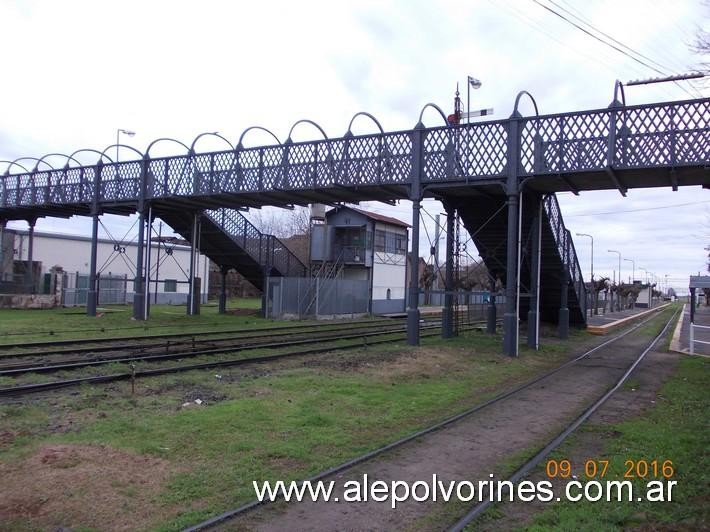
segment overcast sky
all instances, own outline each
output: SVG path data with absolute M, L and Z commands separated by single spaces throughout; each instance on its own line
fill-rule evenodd
M 534 95 L 542 114 L 607 107 L 612 99 L 614 82 L 659 76 L 657 72 L 591 38 L 531 0 L 425 1 L 282 1 L 260 2 L 220 1 L 83 1 L 1 0 L 0 7 L 4 45 L 3 82 L 0 86 L 0 159 L 41 156 L 51 152 L 70 153 L 85 147 L 102 150 L 116 141 L 116 128 L 132 129 L 137 135 L 120 139 L 142 151 L 155 137 L 174 137 L 189 145 L 200 132 L 217 131 L 235 143 L 245 127 L 264 125 L 284 140 L 293 122 L 306 117 L 319 123 L 329 136 L 342 136 L 356 111 L 374 113 L 387 131 L 414 127 L 423 104 L 433 102 L 452 113 L 454 89 L 460 83 L 465 104 L 467 74 L 482 80 L 482 88 L 472 92 L 472 109 L 494 107 L 496 119 L 510 116 L 516 94 L 524 88 Z M 687 275 L 704 271 L 710 235 L 710 192 L 695 186 L 674 192 L 669 188 L 632 191 L 623 199 L 617 191 L 559 195 L 567 228 L 595 236 L 594 273 L 611 276 L 619 260 L 606 250 L 613 249 L 660 277 L 669 275 L 678 290 L 687 285 Z M 590 24 L 642 55 L 636 58 L 668 74 L 696 69 L 702 59 L 689 49 L 699 27 L 709 31 L 710 8 L 697 1 L 538 0 L 558 12 Z M 685 99 L 710 94 L 702 85 L 686 82 L 626 88 L 628 104 Z M 37 230 L 89 234 L 87 218 L 47 219 L 38 222 Z M 412 222 L 408 203 L 393 207 L 368 203 L 365 207 Z M 590 239 L 574 237 L 586 278 L 590 268 Z M 133 219 L 107 216 L 103 220 L 115 235 L 129 230 Z M 198 152 L 225 148 L 223 141 L 206 135 L 196 146 Z M 316 128 L 298 126 L 293 140 L 318 139 Z M 150 155 L 182 153 L 178 144 L 160 143 Z M 271 142 L 255 131 L 244 140 L 247 147 Z M 355 133 L 375 132 L 372 123 L 357 120 Z M 427 111 L 424 124 L 438 126 L 442 118 Z M 432 215 L 441 211 L 441 206 L 428 200 L 425 207 Z M 629 278 L 631 262 L 622 262 L 622 278 Z M 422 230 L 422 255 L 430 247 Z M 86 152 L 82 160 L 91 164 L 97 159 Z M 23 222 L 11 222 L 10 227 L 27 227 Z M 48 159 L 63 166 L 63 159 Z

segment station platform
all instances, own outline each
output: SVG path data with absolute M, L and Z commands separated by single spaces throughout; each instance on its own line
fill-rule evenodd
M 690 354 L 689 344 L 690 338 L 690 304 L 686 304 L 683 308 L 682 314 L 674 331 L 673 337 L 670 346 L 670 350 L 681 353 Z M 695 325 L 710 327 L 710 307 L 702 305 L 695 308 Z M 695 341 L 694 346 L 694 354 L 710 357 L 710 344 L 703 344 Z M 710 342 L 710 329 L 703 329 L 695 328 L 694 334 L 695 340 Z
M 599 315 L 588 317 L 587 322 L 587 331 L 593 334 L 600 335 L 604 335 L 620 327 L 627 325 L 632 322 L 643 318 L 660 309 L 667 307 L 670 303 L 666 303 L 652 308 L 642 308 L 628 309 L 616 312 L 610 312 L 603 315 Z
M 443 306 L 419 306 L 420 316 L 425 316 L 441 314 L 443 310 Z M 403 312 L 390 313 L 382 314 L 377 315 L 381 317 L 394 318 L 407 318 L 407 311 Z

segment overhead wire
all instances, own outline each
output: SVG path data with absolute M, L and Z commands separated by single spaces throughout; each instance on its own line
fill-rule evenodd
M 617 211 L 572 214 L 567 214 L 566 217 L 584 217 L 589 216 L 610 215 L 630 213 L 651 211 L 692 205 L 701 204 L 705 204 L 710 203 L 710 201 L 703 201 L 689 202 L 669 205 L 649 207 L 647 208 L 633 209 Z
M 538 0 L 531 0 L 536 4 L 581 31 L 585 34 L 599 42 L 615 50 L 635 62 L 665 77 L 668 73 L 661 70 L 636 56 L 625 51 L 617 45 L 603 39 L 564 15 L 549 6 L 544 4 Z M 692 98 L 696 97 L 691 92 L 677 82 L 675 82 L 681 89 Z
M 548 1 L 588 26 L 594 30 L 634 53 L 654 63 L 661 68 L 678 73 L 688 70 L 688 65 L 683 65 L 675 58 L 670 57 L 666 52 L 653 48 L 654 52 L 660 56 L 664 56 L 668 60 L 674 63 L 674 68 L 669 68 L 619 41 L 610 35 L 597 28 L 581 11 L 573 6 L 567 0 L 558 0 L 565 4 L 573 11 L 577 13 L 577 16 L 569 10 L 558 4 L 553 0 Z M 689 86 L 695 93 L 698 98 L 703 96 L 691 80 Z M 681 86 L 676 82 L 679 87 Z
M 566 43 L 550 34 L 550 32 L 546 30 L 513 6 L 506 3 L 500 0 L 489 0 L 492 4 L 496 4 L 504 9 L 516 18 L 528 26 L 537 31 L 549 39 L 559 44 L 567 49 L 571 49 L 578 54 L 586 57 L 607 69 L 610 73 L 615 74 L 617 73 L 613 66 L 594 55 L 574 47 L 570 47 L 569 43 Z

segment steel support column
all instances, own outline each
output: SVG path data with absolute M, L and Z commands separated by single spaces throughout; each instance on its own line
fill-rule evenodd
M 517 356 L 518 352 L 518 326 L 517 303 L 517 237 L 518 215 L 518 197 L 517 193 L 508 196 L 507 204 L 508 214 L 507 241 L 506 286 L 505 290 L 506 296 L 506 305 L 503 319 L 504 335 L 504 353 L 509 356 Z
M 513 115 L 509 122 L 507 150 L 507 179 L 506 186 L 508 217 L 507 226 L 506 284 L 506 308 L 503 320 L 504 334 L 503 349 L 505 354 L 509 356 L 518 356 L 518 343 L 519 323 L 517 299 L 517 289 L 518 275 L 517 266 L 519 261 L 518 252 L 518 239 L 519 208 L 518 201 L 519 189 L 518 178 L 519 156 L 519 118 Z
M 98 237 L 99 215 L 95 211 L 92 215 L 92 231 L 91 242 L 89 284 L 87 298 L 87 316 L 95 317 L 97 308 L 99 287 L 97 285 L 97 255 Z
M 220 270 L 221 276 L 221 286 L 219 300 L 219 307 L 218 314 L 226 314 L 226 302 L 227 298 L 226 283 L 226 279 L 229 268 L 223 265 Z
M 34 238 L 34 231 L 36 220 L 36 218 L 32 218 L 27 220 L 29 227 L 28 256 L 28 267 L 26 271 L 26 282 L 29 287 L 30 294 L 35 294 L 36 292 L 35 284 L 34 279 L 33 256 Z
M 145 227 L 146 223 L 145 214 L 147 169 L 148 167 L 148 158 L 144 157 L 142 164 L 141 181 L 139 188 L 137 210 L 139 215 L 137 251 L 136 262 L 136 270 L 134 284 L 133 315 L 134 319 L 139 320 L 146 320 L 144 301 L 143 277 L 144 273 L 143 269 L 144 263 Z
M 420 337 L 420 311 L 418 306 L 419 284 L 419 232 L 421 201 L 422 197 L 421 182 L 423 163 L 423 125 L 419 123 L 412 133 L 412 182 L 410 190 L 410 198 L 412 202 L 412 249 L 410 259 L 410 281 L 407 314 L 407 341 L 409 345 L 419 345 Z
M 449 338 L 454 336 L 454 318 L 453 314 L 454 286 L 454 243 L 455 237 L 454 233 L 455 215 L 455 210 L 450 203 L 445 202 L 444 206 L 447 218 L 446 233 L 446 248 L 445 271 L 445 288 L 444 307 L 442 315 L 442 338 Z
M 540 197 L 533 197 L 533 206 L 535 214 L 532 222 L 530 254 L 530 304 L 527 318 L 528 328 L 527 343 L 528 347 L 537 350 L 539 346 L 539 304 L 540 294 L 539 290 L 541 243 L 541 210 L 542 206 Z
M 146 242 L 146 255 L 145 278 L 144 291 L 145 289 L 144 310 L 146 320 L 149 316 L 150 308 L 150 285 L 151 279 L 150 274 L 152 249 L 153 215 L 152 206 L 149 206 L 147 222 L 147 230 L 148 236 Z
M 143 286 L 145 233 L 146 217 L 143 205 L 139 209 L 138 236 L 137 245 L 136 268 L 136 273 L 134 283 L 133 316 L 136 320 L 146 320 L 144 301 L 145 296 Z M 143 200 L 139 203 L 143 204 Z
M 193 217 L 191 239 L 190 259 L 189 272 L 187 315 L 193 316 L 194 312 L 195 304 L 194 302 L 195 298 L 195 285 L 194 281 L 195 273 L 196 248 L 198 235 L 198 231 L 199 215 L 194 212 Z

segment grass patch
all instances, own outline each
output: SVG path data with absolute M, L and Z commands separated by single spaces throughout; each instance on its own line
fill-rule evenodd
M 207 330 L 235 329 L 257 324 L 264 326 L 284 322 L 276 322 L 248 314 L 244 315 L 220 314 L 216 305 L 203 305 L 200 315 L 186 316 L 185 306 L 159 305 L 151 305 L 149 321 L 132 321 L 132 307 L 128 305 L 120 306 L 106 306 L 102 316 L 98 317 L 90 317 L 86 315 L 84 307 L 47 309 L 43 310 L 13 309 L 0 309 L 0 345 L 14 343 L 89 338 L 108 338 L 146 336 L 157 334 L 182 333 L 200 329 Z M 260 308 L 261 302 L 260 298 L 229 300 L 227 310 L 236 309 L 256 310 Z
M 532 525 L 526 529 L 533 531 L 552 530 L 619 530 L 631 528 L 647 530 L 701 530 L 708 526 L 709 468 L 708 451 L 708 410 L 710 406 L 707 391 L 710 384 L 710 374 L 707 360 L 694 358 L 681 359 L 677 374 L 663 387 L 655 408 L 642 417 L 603 428 L 618 432 L 618 437 L 608 441 L 604 455 L 610 462 L 606 477 L 609 481 L 623 479 L 626 460 L 672 460 L 675 471 L 672 480 L 677 481 L 671 502 L 597 502 L 557 503 L 535 517 Z M 645 493 L 646 481 L 651 479 L 633 481 L 635 494 Z M 556 454 L 564 458 L 566 446 L 575 445 L 571 439 Z

